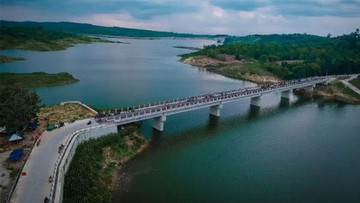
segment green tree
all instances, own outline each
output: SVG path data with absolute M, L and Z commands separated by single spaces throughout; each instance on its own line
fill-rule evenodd
M 0 88 L 0 126 L 5 126 L 8 128 L 14 128 L 18 130 L 22 130 L 31 120 L 36 117 L 37 111 L 38 113 L 40 100 L 39 97 L 35 92 L 31 92 L 21 87 L 17 86 L 9 86 L 11 87 Z

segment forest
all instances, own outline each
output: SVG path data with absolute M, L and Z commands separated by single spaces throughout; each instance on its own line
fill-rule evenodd
M 42 27 L 19 27 L 7 26 L 1 25 L 0 34 L 0 49 L 13 49 L 11 48 L 30 50 L 42 51 L 63 50 L 77 43 L 89 43 L 94 41 L 90 38 L 74 34 L 63 32 L 46 30 Z
M 295 34 L 279 34 L 259 35 L 259 34 L 244 36 L 229 36 L 224 40 L 224 44 L 241 43 L 259 43 L 264 44 L 268 43 L 285 44 L 304 44 L 325 43 L 331 41 L 331 34 L 329 34 L 325 37 L 315 35 L 305 34 L 307 33 L 301 34 L 297 33 Z
M 71 74 L 66 72 L 56 73 L 35 72 L 31 73 L 11 73 L 4 72 L 0 73 L 0 89 L 3 88 L 13 86 L 19 86 L 25 88 L 31 88 L 46 87 L 62 85 L 75 83 L 79 81 L 78 79 L 74 78 Z
M 271 37 L 267 36 L 270 42 L 264 43 L 245 42 L 243 43 L 232 43 L 218 46 L 214 45 L 207 46 L 203 49 L 197 52 L 182 55 L 183 58 L 194 56 L 205 56 L 216 59 L 220 59 L 227 55 L 232 55 L 238 60 L 257 60 L 261 68 L 282 79 L 292 79 L 320 75 L 345 74 L 360 73 L 360 39 L 359 29 L 351 33 L 336 37 L 328 37 L 322 40 L 316 40 L 316 37 L 312 37 L 305 43 L 301 43 L 293 39 L 294 43 L 282 43 L 280 38 L 276 35 L 276 40 L 270 40 Z

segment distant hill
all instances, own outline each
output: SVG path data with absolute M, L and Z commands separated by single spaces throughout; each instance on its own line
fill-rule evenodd
M 267 44 L 271 43 L 276 44 L 307 44 L 312 43 L 310 44 L 319 43 L 325 43 L 330 42 L 331 37 L 323 37 L 314 35 L 302 34 L 272 34 L 268 35 L 252 35 L 237 37 L 239 36 L 230 36 L 225 39 L 224 44 L 240 43 L 245 44 Z
M 169 37 L 192 38 L 213 38 L 224 37 L 227 35 L 200 35 L 180 33 L 147 30 L 118 27 L 112 27 L 98 26 L 90 24 L 81 23 L 65 22 L 32 22 L 28 21 L 24 22 L 4 21 L 0 21 L 0 26 L 35 27 L 41 27 L 47 30 L 60 31 L 74 33 L 79 34 L 102 35 L 120 36 L 127 37 Z
M 46 30 L 41 27 L 34 27 L 12 26 L 7 26 L 1 25 L 0 34 L 0 50 L 5 49 L 22 49 L 27 50 L 46 51 L 63 50 L 74 45 L 78 43 L 88 43 L 100 41 L 104 41 L 103 40 L 92 38 L 87 37 L 76 34 L 58 31 L 50 30 Z

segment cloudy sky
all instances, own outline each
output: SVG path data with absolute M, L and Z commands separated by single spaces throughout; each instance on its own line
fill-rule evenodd
M 237 35 L 283 33 L 304 33 L 322 35 L 330 33 L 334 36 L 349 33 L 360 27 L 360 0 L 53 0 L 0 0 L 0 20 L 27 21 L 63 21 L 82 22 L 107 26 L 117 26 L 146 29 L 202 34 L 224 34 Z

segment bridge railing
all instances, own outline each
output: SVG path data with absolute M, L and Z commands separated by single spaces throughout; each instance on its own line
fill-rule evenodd
M 134 116 L 134 111 L 140 111 L 148 109 L 156 108 L 157 107 L 161 107 L 165 104 L 170 105 L 188 101 L 190 99 L 198 99 L 202 97 L 205 97 L 209 95 L 224 94 L 230 94 L 236 92 L 236 91 L 241 92 L 245 92 L 245 94 L 250 94 L 246 92 L 249 91 L 262 87 L 262 85 L 258 86 L 256 86 L 238 89 L 220 92 L 215 92 L 207 94 L 204 94 L 196 96 L 191 96 L 180 98 L 173 99 L 165 101 L 160 101 L 147 104 L 142 104 L 135 106 L 123 108 L 118 109 L 111 110 L 112 114 L 110 113 L 104 116 L 105 117 L 110 117 L 114 115 L 120 115 L 121 118 L 128 117 L 130 117 L 129 118 Z M 327 80 L 338 77 L 347 77 L 352 75 L 330 75 L 332 76 L 327 76 L 313 77 L 296 80 L 292 80 L 284 82 L 272 83 L 270 84 L 279 84 L 285 87 L 292 85 L 301 83 L 302 84 L 310 83 L 311 82 L 323 80 Z
M 117 127 L 114 125 L 103 125 L 105 124 L 77 130 L 69 135 L 65 142 L 63 150 L 59 154 L 58 158 L 54 167 L 53 176 L 52 176 L 54 180 L 51 185 L 49 196 L 50 201 L 56 203 L 61 202 L 62 198 L 62 190 L 64 182 L 65 174 L 69 166 L 74 154 L 77 147 L 81 142 L 88 140 L 92 138 L 97 138 L 108 134 L 117 132 Z
M 109 116 L 103 118 L 110 122 L 114 121 L 118 123 L 123 123 L 122 121 L 126 122 L 127 120 L 133 122 L 139 120 L 145 120 L 149 118 L 148 115 L 152 115 L 150 118 L 158 116 L 164 113 L 170 113 L 174 111 L 181 111 L 189 108 L 206 107 L 210 105 L 217 105 L 213 103 L 220 102 L 228 102 L 234 100 L 249 98 L 262 95 L 267 93 L 285 91 L 289 89 L 304 88 L 302 87 L 311 86 L 320 83 L 326 82 L 327 77 L 322 77 L 314 80 L 292 81 L 279 85 L 260 86 L 234 90 L 223 92 L 212 93 L 212 95 L 217 95 L 211 97 L 207 94 L 195 97 L 186 97 L 189 98 L 194 98 L 193 100 L 179 99 L 177 103 L 159 102 L 162 105 L 156 106 L 151 106 L 147 108 L 139 110 L 135 110 L 132 112 L 122 112 L 117 115 Z

